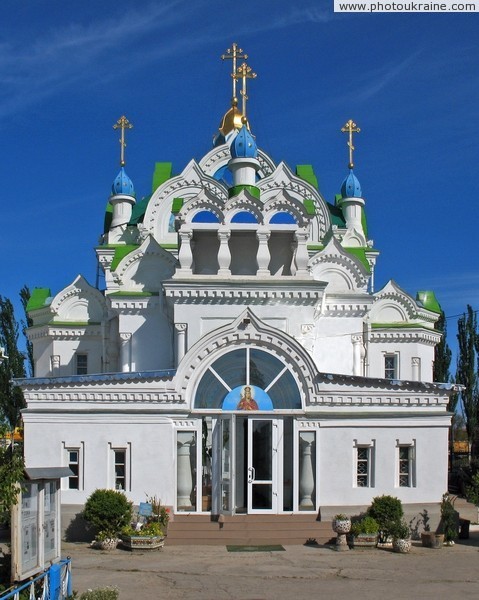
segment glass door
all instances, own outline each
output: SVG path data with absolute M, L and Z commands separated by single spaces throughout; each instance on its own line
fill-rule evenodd
M 216 498 L 218 503 L 217 510 L 218 514 L 234 514 L 235 508 L 235 414 L 221 416 L 217 421 L 215 426 L 216 456 L 218 463 L 218 468 L 214 469 L 218 475 L 219 489 Z
M 261 418 L 248 418 L 248 432 L 247 491 L 247 507 L 248 513 L 263 512 L 277 512 L 277 493 L 276 484 L 277 462 L 277 425 L 273 420 Z

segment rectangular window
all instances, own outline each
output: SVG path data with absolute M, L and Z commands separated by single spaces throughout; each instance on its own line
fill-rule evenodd
M 397 359 L 397 355 L 393 354 L 389 354 L 384 356 L 384 377 L 387 379 L 398 379 Z
M 79 449 L 67 449 L 68 457 L 68 465 L 70 469 L 74 474 L 68 478 L 68 489 L 80 490 L 80 454 Z
M 76 359 L 76 375 L 84 375 L 88 374 L 88 355 L 86 354 L 82 354 L 78 353 L 75 355 Z
M 127 472 L 126 457 L 126 449 L 114 449 L 114 486 L 116 490 L 127 490 L 127 480 L 126 476 Z
M 356 476 L 356 481 L 357 487 L 371 487 L 371 448 L 368 446 L 360 446 L 356 448 L 357 455 Z
M 399 446 L 398 450 L 399 452 L 398 456 L 399 458 L 399 487 L 412 487 L 412 483 L 413 465 L 412 461 L 413 451 L 413 446 Z

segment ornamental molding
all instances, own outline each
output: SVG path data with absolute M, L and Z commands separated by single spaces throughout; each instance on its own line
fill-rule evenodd
M 265 221 L 267 222 L 279 211 L 288 213 L 293 217 L 300 228 L 307 228 L 314 216 L 307 213 L 303 203 L 296 198 L 289 194 L 287 190 L 281 189 L 277 194 L 264 202 Z
M 203 336 L 187 353 L 180 364 L 177 372 L 176 379 L 181 395 L 185 398 L 188 405 L 193 408 L 194 392 L 202 377 L 210 365 L 218 358 L 226 352 L 239 347 L 251 347 L 264 349 L 282 362 L 293 376 L 300 391 L 303 399 L 315 394 L 315 376 L 317 372 L 314 362 L 306 350 L 293 337 L 282 331 L 271 327 L 262 322 L 249 308 L 244 311 L 233 321 Z
M 207 210 L 216 215 L 220 223 L 224 223 L 224 207 L 225 203 L 223 198 L 219 198 L 211 193 L 207 190 L 201 189 L 199 193 L 184 203 L 178 215 L 178 219 L 180 223 L 184 223 L 191 224 L 194 228 L 194 223 L 191 222 L 198 211 Z
M 206 301 L 218 304 L 262 304 L 274 302 L 276 303 L 309 306 L 315 306 L 324 291 L 319 287 L 308 287 L 302 288 L 292 281 L 290 286 L 286 286 L 282 277 L 282 287 L 261 287 L 254 285 L 248 288 L 248 282 L 241 275 L 235 288 L 232 279 L 227 287 L 210 286 L 210 281 L 192 279 L 177 285 L 171 282 L 164 282 L 165 296 L 179 304 L 200 304 Z
M 120 311 L 124 314 L 135 314 L 149 310 L 154 310 L 161 304 L 159 296 L 139 297 L 138 298 L 125 296 L 126 297 L 117 297 L 113 298 L 109 296 L 111 308 L 116 314 Z
M 181 174 L 168 180 L 154 192 L 148 204 L 143 223 L 149 232 L 154 235 L 155 239 L 161 239 L 163 233 L 167 231 L 167 228 L 161 229 L 164 219 L 168 222 L 171 211 L 171 202 L 173 198 L 178 197 L 182 198 L 185 202 L 199 194 L 204 189 L 208 191 L 210 195 L 217 198 L 224 203 L 227 199 L 228 195 L 227 190 L 222 184 L 204 173 L 196 161 L 192 160 L 185 168 Z
M 94 338 L 98 338 L 102 336 L 102 326 L 98 324 L 93 325 L 87 324 L 83 326 L 76 325 L 68 326 L 64 324 L 56 326 L 55 324 L 48 324 L 43 326 L 29 329 L 27 333 L 28 340 L 31 341 L 43 338 L 50 338 L 56 340 L 70 340 L 82 337 Z
M 435 346 L 441 339 L 441 333 L 432 330 L 429 331 L 419 328 L 417 329 L 395 329 L 378 331 L 380 330 L 371 330 L 369 337 L 369 341 L 372 343 L 408 343 L 412 342 L 421 343 L 431 346 Z
M 106 407 L 110 409 L 112 405 L 122 405 L 137 404 L 158 404 L 171 406 L 172 405 L 184 405 L 185 403 L 180 394 L 175 392 L 167 393 L 159 391 L 158 392 L 146 391 L 129 391 L 121 392 L 101 391 L 97 390 L 89 392 L 78 389 L 77 391 L 63 390 L 33 391 L 34 390 L 24 391 L 24 396 L 27 403 L 35 403 L 49 405 L 59 402 L 64 403 L 85 403 L 95 405 L 90 408 L 102 409 Z
M 445 410 L 449 400 L 447 396 L 442 397 L 437 395 L 424 393 L 415 395 L 409 393 L 390 395 L 384 394 L 362 393 L 342 394 L 341 393 L 329 394 L 321 391 L 315 396 L 309 398 L 308 406 L 334 407 L 336 410 L 339 406 L 346 409 L 355 407 L 362 408 L 375 407 L 400 409 L 405 410 L 413 408 L 429 408 L 433 407 Z
M 374 294 L 374 303 L 371 310 L 372 314 L 372 319 L 374 322 L 374 313 L 378 313 L 389 305 L 395 306 L 399 310 L 401 309 L 405 321 L 411 320 L 419 317 L 420 312 L 426 320 L 434 322 L 437 318 L 432 318 L 432 313 L 421 311 L 419 307 L 412 297 L 402 290 L 394 281 L 390 280 L 383 288 Z
M 128 254 L 121 260 L 116 269 L 115 272 L 116 277 L 118 277 L 120 282 L 122 282 L 129 268 L 135 263 L 140 261 L 147 256 L 156 258 L 167 266 L 171 272 L 169 275 L 173 273 L 178 263 L 177 259 L 169 252 L 163 249 L 152 236 L 148 236 L 139 247 Z
M 99 321 L 107 317 L 107 307 L 105 298 L 101 292 L 89 284 L 83 276 L 78 275 L 72 283 L 57 294 L 53 299 L 50 305 L 50 310 L 61 318 L 62 313 L 68 308 L 67 312 L 74 311 L 77 306 L 88 307 L 96 305 L 99 310 L 97 314 L 100 318 L 90 319 Z M 76 319 L 85 321 L 88 319 Z
M 309 199 L 313 200 L 316 212 L 314 218 L 319 227 L 318 235 L 321 239 L 329 229 L 331 224 L 329 212 L 325 201 L 314 186 L 294 175 L 287 165 L 282 161 L 273 173 L 264 179 L 259 181 L 257 185 L 261 192 L 261 199 L 266 204 L 271 198 L 275 198 L 279 192 L 284 191 L 288 192 L 291 197 L 302 203 L 305 199 Z
M 231 221 L 237 212 L 242 211 L 246 211 L 253 214 L 258 224 L 263 224 L 264 217 L 263 214 L 263 205 L 261 201 L 251 195 L 248 191 L 243 189 L 239 194 L 227 200 L 225 204 L 225 222 L 231 225 Z

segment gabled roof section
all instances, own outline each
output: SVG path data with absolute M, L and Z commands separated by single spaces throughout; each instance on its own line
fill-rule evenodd
M 308 264 L 311 270 L 313 278 L 318 281 L 328 281 L 328 286 L 327 291 L 343 292 L 358 291 L 366 291 L 369 275 L 369 269 L 367 269 L 361 260 L 342 247 L 338 240 L 333 236 L 324 249 L 320 251 L 310 259 Z
M 372 324 L 377 323 L 385 327 L 389 326 L 396 326 L 401 323 L 406 324 L 408 323 L 433 328 L 434 324 L 438 317 L 438 314 L 427 309 L 422 306 L 412 297 L 404 291 L 391 279 L 383 288 L 374 294 L 374 302 L 371 309 L 370 318 Z
M 223 222 L 224 218 L 223 212 L 225 201 L 219 198 L 207 189 L 201 189 L 198 194 L 183 202 L 178 214 L 178 219 L 183 222 L 190 223 L 196 214 L 201 211 L 207 210 L 217 216 L 220 222 Z
M 257 184 L 261 192 L 261 198 L 264 203 L 278 195 L 282 191 L 287 192 L 290 197 L 295 199 L 302 204 L 307 200 L 313 201 L 316 219 L 314 219 L 313 224 L 317 225 L 317 230 L 314 235 L 314 241 L 320 241 L 329 229 L 331 222 L 329 212 L 325 201 L 317 189 L 312 185 L 294 174 L 284 162 L 281 162 L 276 169 L 271 175 L 260 181 Z M 307 213 L 311 212 L 307 206 Z
M 72 283 L 57 294 L 53 299 L 50 306 L 54 316 L 52 322 L 70 323 L 99 323 L 107 317 L 107 308 L 104 296 L 101 292 L 89 284 L 83 276 L 78 275 Z

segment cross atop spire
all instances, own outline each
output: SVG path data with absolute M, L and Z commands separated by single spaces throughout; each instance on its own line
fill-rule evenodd
M 121 129 L 121 136 L 119 140 L 120 144 L 120 166 L 124 167 L 125 163 L 124 149 L 126 148 L 125 135 L 125 129 L 131 129 L 134 127 L 128 120 L 125 116 L 121 116 L 119 120 L 113 126 L 114 129 Z
M 353 144 L 353 133 L 359 133 L 361 130 L 354 121 L 350 119 L 340 130 L 345 133 L 349 133 L 349 139 L 347 143 L 349 150 L 349 167 L 351 170 L 354 166 L 353 159 L 353 152 L 355 148 Z
M 244 62 L 237 70 L 235 75 L 232 77 L 235 79 L 242 79 L 242 89 L 240 92 L 243 98 L 242 109 L 242 119 L 243 123 L 247 123 L 246 110 L 246 102 L 248 99 L 246 87 L 247 87 L 246 82 L 247 79 L 253 79 L 257 77 L 257 74 L 253 72 L 251 68 Z
M 235 75 L 237 70 L 237 59 L 242 59 L 247 60 L 248 56 L 242 49 L 238 47 L 237 43 L 233 43 L 231 48 L 227 49 L 226 53 L 221 55 L 222 60 L 228 59 L 232 59 L 232 69 L 233 89 L 232 100 L 236 99 L 236 79 L 237 79 Z

